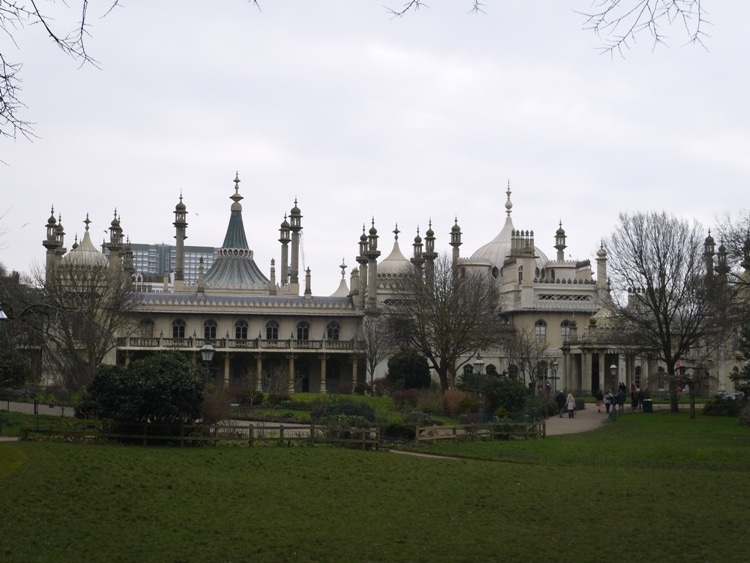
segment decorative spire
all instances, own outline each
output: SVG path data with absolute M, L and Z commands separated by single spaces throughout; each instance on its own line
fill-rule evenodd
M 398 235 L 400 231 L 399 231 L 397 223 L 396 222 L 395 228 L 393 232 L 395 236 L 395 241 L 398 241 Z
M 237 172 L 234 180 L 235 186 L 235 193 L 229 197 L 234 201 L 231 207 L 231 211 L 241 211 L 242 209 L 240 202 L 243 198 L 239 193 L 239 186 L 240 180 Z
M 89 231 L 89 225 L 91 222 L 89 218 L 89 214 L 87 212 L 86 218 L 83 222 L 85 223 L 85 231 Z
M 513 205 L 511 199 L 511 197 L 510 180 L 508 178 L 507 191 L 506 189 L 507 199 L 505 204 L 506 212 L 507 216 L 510 217 L 512 210 Z
M 342 262 L 340 266 L 341 272 L 342 280 L 345 279 L 345 274 L 347 266 L 343 257 L 342 258 Z

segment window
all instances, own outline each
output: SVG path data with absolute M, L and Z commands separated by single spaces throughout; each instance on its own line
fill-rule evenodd
M 339 324 L 334 321 L 328 323 L 326 333 L 326 337 L 328 340 L 332 340 L 339 341 Z
M 570 323 L 568 320 L 564 320 L 561 324 L 561 338 L 563 343 L 567 343 L 570 338 Z
M 204 322 L 204 340 L 211 340 L 216 339 L 217 328 L 217 324 L 215 320 L 210 319 Z
M 172 338 L 185 338 L 185 321 L 181 319 L 175 319 L 172 324 Z
M 535 322 L 535 339 L 537 343 L 546 343 L 546 324 L 544 320 L 540 319 Z
M 240 320 L 235 323 L 235 339 L 242 340 L 246 340 L 248 333 L 248 323 L 244 320 Z
M 266 340 L 278 340 L 279 326 L 278 322 L 274 321 L 268 321 L 266 324 Z
M 642 369 L 641 371 L 641 366 L 636 366 L 635 369 L 635 383 L 636 387 L 640 389 L 641 387 L 641 375 Z
M 517 269 L 518 275 L 518 283 L 521 284 L 523 280 L 523 266 L 518 266 L 518 271 Z
M 308 322 L 304 321 L 297 322 L 296 333 L 296 340 L 309 340 L 309 334 L 310 326 Z
M 149 338 L 153 337 L 154 331 L 154 322 L 151 318 L 146 318 L 141 321 L 140 326 L 140 336 Z
M 519 370 L 517 365 L 511 363 L 508 367 L 508 375 L 509 377 L 514 379 L 518 378 L 519 374 Z

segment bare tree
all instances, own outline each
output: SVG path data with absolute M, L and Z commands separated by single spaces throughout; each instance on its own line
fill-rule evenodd
M 61 9 L 60 4 L 49 0 L 16 0 L 8 2 L 0 2 L 0 31 L 16 46 L 15 36 L 26 28 L 41 28 L 52 42 L 57 47 L 66 55 L 77 61 L 82 65 L 89 64 L 97 65 L 97 61 L 90 56 L 87 50 L 86 41 L 89 36 L 89 0 L 80 0 L 74 14 L 74 23 L 66 23 L 63 10 L 67 13 L 71 11 L 67 4 Z M 33 136 L 32 124 L 21 115 L 25 106 L 20 98 L 22 63 L 15 61 L 8 57 L 7 52 L 0 52 L 0 137 L 16 138 L 19 134 L 28 138 Z M 110 0 L 104 15 L 112 11 L 118 4 L 120 0 Z
M 532 391 L 536 395 L 536 382 L 545 375 L 547 362 L 547 343 L 537 341 L 534 332 L 528 329 L 521 329 L 509 336 L 505 342 L 504 348 L 509 367 L 514 368 L 509 375 L 520 378 L 525 385 L 532 384 Z
M 99 365 L 115 347 L 117 336 L 127 336 L 133 329 L 130 316 L 136 305 L 129 276 L 123 271 L 111 271 L 106 265 L 100 266 L 83 265 L 63 261 L 48 272 L 35 273 L 36 283 L 43 291 L 45 361 L 62 376 L 63 385 L 69 390 L 76 391 L 83 389 L 93 378 Z
M 609 258 L 610 280 L 612 284 L 612 305 L 621 322 L 623 342 L 653 354 L 666 364 L 671 393 L 671 405 L 674 412 L 678 411 L 676 366 L 708 343 L 728 323 L 724 313 L 727 303 L 727 294 L 723 282 L 708 274 L 704 254 L 702 229 L 696 222 L 690 223 L 662 213 L 637 214 L 620 214 L 618 227 L 606 242 Z
M 603 39 L 602 51 L 612 54 L 617 53 L 621 55 L 635 43 L 638 37 L 645 32 L 651 36 L 654 48 L 660 44 L 666 44 L 667 37 L 663 32 L 663 28 L 677 25 L 683 28 L 688 43 L 697 43 L 703 45 L 703 39 L 707 36 L 703 29 L 710 23 L 705 19 L 706 13 L 702 0 L 594 0 L 592 7 L 588 12 L 577 12 L 585 18 L 584 29 L 590 30 Z
M 369 315 L 364 318 L 362 324 L 355 337 L 355 348 L 358 355 L 365 360 L 366 371 L 369 376 L 370 385 L 373 384 L 375 370 L 378 364 L 389 356 L 394 348 L 394 344 L 388 329 L 388 324 L 384 318 L 379 316 Z
M 452 263 L 447 256 L 440 256 L 434 265 L 434 274 L 429 276 L 413 275 L 405 278 L 402 288 L 402 298 L 393 303 L 385 312 L 394 341 L 400 348 L 422 354 L 439 377 L 441 387 L 444 391 L 453 386 L 458 368 L 480 350 L 499 344 L 507 331 L 498 316 L 499 294 L 493 278 L 487 274 L 469 273 L 454 270 Z

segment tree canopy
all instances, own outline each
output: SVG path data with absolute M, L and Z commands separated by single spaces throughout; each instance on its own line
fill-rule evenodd
M 126 367 L 112 366 L 101 366 L 89 385 L 77 410 L 78 417 L 109 419 L 121 422 L 178 424 L 195 422 L 201 418 L 201 407 L 204 397 L 205 379 L 199 368 L 184 356 L 176 352 L 164 352 L 135 361 Z

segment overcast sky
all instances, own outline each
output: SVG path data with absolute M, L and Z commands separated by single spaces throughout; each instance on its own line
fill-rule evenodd
M 423 235 L 431 218 L 440 252 L 448 251 L 449 233 L 455 216 L 463 232 L 462 255 L 468 256 L 502 230 L 507 182 L 511 181 L 514 226 L 535 231 L 537 246 L 553 257 L 554 234 L 560 220 L 568 235 L 568 253 L 577 259 L 593 258 L 601 239 L 611 234 L 620 212 L 664 210 L 711 226 L 721 214 L 746 209 L 750 181 L 749 46 L 750 1 L 704 1 L 710 23 L 707 49 L 689 45 L 678 27 L 668 29 L 672 44 L 652 51 L 650 37 L 644 35 L 624 59 L 598 53 L 600 43 L 574 11 L 588 8 L 591 0 L 487 1 L 484 14 L 469 15 L 470 2 L 433 0 L 431 7 L 394 20 L 384 8 L 388 1 L 264 0 L 261 12 L 245 1 L 193 2 L 126 2 L 103 19 L 100 1 L 90 7 L 91 38 L 88 48 L 102 68 L 80 67 L 53 47 L 38 26 L 17 33 L 18 52 L 2 36 L 0 49 L 24 63 L 22 97 L 39 139 L 0 140 L 1 263 L 24 273 L 45 262 L 42 242 L 51 205 L 62 217 L 69 249 L 89 212 L 94 243 L 100 243 L 116 209 L 127 237 L 138 243 L 173 242 L 173 209 L 182 193 L 189 212 L 188 244 L 220 246 L 227 224 L 235 171 L 239 171 L 247 237 L 259 266 L 268 276 L 272 257 L 279 261 L 278 227 L 296 199 L 303 215 L 304 266 L 311 268 L 313 295 L 329 295 L 337 289 L 342 258 L 353 268 L 363 224 L 375 219 L 384 258 L 390 251 L 397 222 L 402 250 L 408 257 L 417 226 Z

